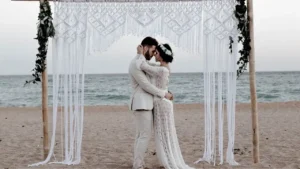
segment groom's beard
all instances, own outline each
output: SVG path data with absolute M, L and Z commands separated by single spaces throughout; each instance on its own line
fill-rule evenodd
M 151 56 L 148 50 L 145 54 L 146 61 L 147 60 L 151 60 Z

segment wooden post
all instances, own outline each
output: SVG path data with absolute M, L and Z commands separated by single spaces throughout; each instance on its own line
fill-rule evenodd
M 44 153 L 44 157 L 46 160 L 49 151 L 48 134 L 48 93 L 47 89 L 48 85 L 47 76 L 47 70 L 45 69 L 42 74 L 42 105 L 43 123 L 43 141 Z
M 48 135 L 48 83 L 47 72 L 47 68 L 45 68 L 45 69 L 42 73 L 42 109 L 43 127 L 43 143 L 44 155 L 44 159 L 46 159 L 48 155 L 49 150 Z M 43 3 L 44 1 L 45 0 L 40 0 L 40 3 Z M 45 60 L 45 65 L 47 65 L 47 60 Z
M 257 103 L 256 84 L 255 64 L 255 55 L 254 36 L 254 27 L 253 4 L 253 0 L 247 0 L 248 13 L 250 22 L 249 24 L 251 42 L 250 47 L 251 45 L 251 50 L 249 60 L 249 76 L 250 82 L 251 102 L 252 122 L 253 142 L 253 155 L 254 163 L 259 163 L 260 160 L 259 155 L 259 131 L 258 120 Z
M 49 151 L 48 134 L 48 93 L 47 89 L 48 85 L 47 74 L 47 69 L 45 69 L 42 73 L 42 105 L 43 123 L 43 143 L 44 153 L 44 157 L 46 160 Z

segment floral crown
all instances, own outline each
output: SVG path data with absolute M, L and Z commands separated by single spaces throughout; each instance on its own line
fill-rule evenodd
M 172 55 L 172 52 L 168 49 L 162 44 L 157 45 L 161 48 L 164 53 L 168 55 Z

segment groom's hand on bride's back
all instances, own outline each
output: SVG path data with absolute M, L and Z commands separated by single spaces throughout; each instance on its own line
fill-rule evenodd
M 169 99 L 171 100 L 175 99 L 172 97 L 174 97 L 172 93 L 169 91 L 167 92 L 169 93 L 173 96 Z
M 173 94 L 172 94 L 168 92 L 165 94 L 165 98 L 169 100 L 173 100 Z

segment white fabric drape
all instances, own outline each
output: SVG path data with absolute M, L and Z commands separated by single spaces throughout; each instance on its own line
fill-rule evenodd
M 226 162 L 233 165 L 238 163 L 234 162 L 233 148 L 234 144 L 235 116 L 236 67 L 237 43 L 233 43 L 233 54 L 229 53 L 229 35 L 236 41 L 237 30 L 233 12 L 235 5 L 235 0 L 163 0 L 154 2 L 147 0 L 60 0 L 55 2 L 54 20 L 56 35 L 53 41 L 53 118 L 52 136 L 50 151 L 46 160 L 32 165 L 34 166 L 49 163 L 54 154 L 56 138 L 57 115 L 61 115 L 63 120 L 63 128 L 61 141 L 63 142 L 63 160 L 55 163 L 72 164 L 79 164 L 80 160 L 83 129 L 84 105 L 84 73 L 83 66 L 85 57 L 90 54 L 107 50 L 111 45 L 125 35 L 146 36 L 161 36 L 167 38 L 176 46 L 190 53 L 199 54 L 204 60 L 205 131 L 205 151 L 202 160 L 215 164 L 219 155 L 219 163 L 223 163 L 223 133 L 224 113 L 227 112 L 228 130 L 228 142 L 226 156 Z
M 224 114 L 227 113 L 228 137 L 228 142 L 226 154 L 226 162 L 233 166 L 238 164 L 234 159 L 234 148 L 235 114 L 236 81 L 237 37 L 237 23 L 233 15 L 235 5 L 235 1 L 207 1 L 203 7 L 202 15 L 204 28 L 202 56 L 204 56 L 204 83 L 205 117 L 205 148 L 203 157 L 195 162 L 197 163 L 201 161 L 206 161 L 216 166 L 216 163 L 223 164 L 224 160 L 223 155 L 223 150 L 224 146 L 223 144 L 224 136 L 223 132 L 224 120 Z M 233 44 L 232 54 L 229 49 L 230 40 L 229 37 L 232 37 L 235 42 Z
M 52 135 L 49 153 L 45 161 L 30 165 L 31 166 L 36 166 L 46 164 L 50 162 L 51 158 L 54 154 L 56 140 L 60 139 L 63 155 L 62 153 L 63 160 L 59 162 L 57 161 L 50 163 L 75 164 L 79 164 L 81 159 L 81 150 L 83 129 L 84 107 L 84 72 L 83 67 L 84 63 L 84 59 L 87 54 L 86 28 L 87 24 L 87 10 L 86 6 L 71 3 L 64 7 L 59 5 L 55 7 L 54 14 L 54 23 L 56 31 L 56 35 L 53 41 L 53 107 L 52 130 Z M 61 125 L 62 131 L 60 131 L 62 138 L 56 137 L 57 120 L 59 116 L 62 123 Z

